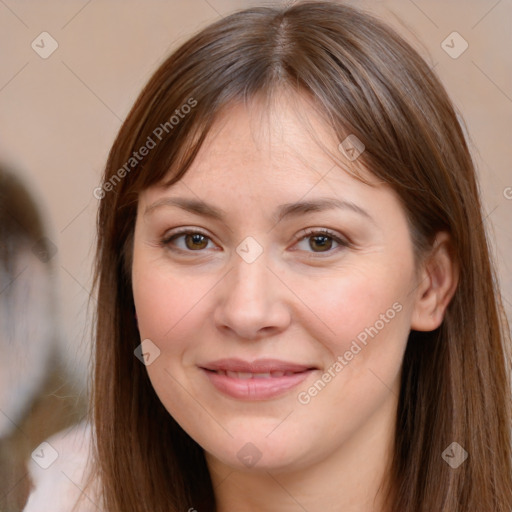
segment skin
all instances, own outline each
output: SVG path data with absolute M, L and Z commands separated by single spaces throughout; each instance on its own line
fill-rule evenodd
M 218 511 L 330 511 L 359 512 L 382 511 L 382 496 L 378 491 L 392 452 L 401 367 L 409 330 L 432 330 L 439 326 L 456 285 L 457 271 L 449 255 L 449 236 L 440 232 L 429 260 L 417 269 L 405 214 L 393 190 L 367 173 L 376 186 L 372 187 L 353 178 L 315 143 L 301 116 L 306 115 L 318 137 L 335 152 L 339 142 L 304 98 L 281 95 L 270 112 L 256 98 L 248 107 L 233 105 L 223 112 L 185 177 L 169 188 L 153 187 L 140 194 L 134 241 L 132 282 L 141 340 L 150 339 L 161 352 L 147 368 L 153 387 L 169 413 L 204 449 L 215 490 Z M 224 396 L 212 386 L 198 366 L 223 357 L 238 357 L 249 361 L 266 356 L 319 368 L 304 382 L 276 399 L 244 401 Z M 402 308 L 362 348 L 307 404 L 298 401 L 298 394 L 308 390 L 366 328 L 372 326 L 397 302 Z M 286 217 L 277 223 L 270 216 L 280 204 L 321 198 L 336 198 L 353 202 L 368 213 L 372 220 L 350 209 L 333 209 Z M 226 211 L 221 221 L 168 205 L 155 207 L 145 215 L 148 206 L 168 196 L 200 199 Z M 264 252 L 249 264 L 235 250 L 248 235 L 255 239 Z M 327 228 L 349 244 L 344 247 L 329 237 L 323 247 L 305 228 Z M 163 246 L 160 241 L 179 227 L 201 230 L 206 239 L 181 236 Z M 252 466 L 236 454 L 249 442 L 249 453 L 260 459 Z

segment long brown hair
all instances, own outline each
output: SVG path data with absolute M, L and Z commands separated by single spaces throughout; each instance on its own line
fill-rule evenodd
M 440 327 L 431 333 L 411 331 L 404 359 L 394 447 L 387 495 L 389 511 L 408 512 L 512 511 L 510 339 L 485 230 L 474 166 L 456 114 L 443 86 L 417 52 L 391 29 L 364 12 L 345 5 L 326 2 L 300 2 L 288 7 L 259 7 L 237 12 L 203 29 L 177 49 L 156 71 L 134 105 L 111 148 L 98 197 L 102 197 L 97 218 L 98 239 L 94 282 L 97 295 L 95 366 L 92 402 L 97 468 L 105 507 L 109 512 L 215 510 L 214 495 L 202 448 L 182 430 L 160 402 L 151 385 L 145 368 L 133 354 L 141 342 L 134 313 L 131 283 L 131 259 L 138 194 L 152 184 L 177 182 L 190 166 L 215 119 L 225 106 L 256 97 L 270 98 L 282 87 L 308 97 L 341 140 L 354 133 L 366 146 L 358 161 L 395 190 L 407 215 L 416 254 L 425 254 L 439 229 L 448 231 L 452 237 L 453 255 L 460 269 L 459 283 Z M 468 459 L 455 470 L 444 461 L 441 453 L 455 441 L 469 453 Z

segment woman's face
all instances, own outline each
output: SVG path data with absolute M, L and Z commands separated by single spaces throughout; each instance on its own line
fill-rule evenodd
M 209 459 L 240 469 L 271 469 L 279 471 L 311 465 L 360 446 L 364 439 L 390 439 L 396 410 L 401 365 L 415 305 L 417 285 L 412 246 L 405 215 L 395 193 L 382 183 L 370 188 L 333 163 L 317 145 L 296 112 L 307 114 L 317 136 L 336 151 L 339 143 L 303 99 L 300 108 L 282 99 L 267 118 L 256 101 L 249 110 L 241 106 L 231 106 L 216 124 L 184 179 L 168 188 L 149 188 L 140 195 L 135 231 L 133 261 L 133 291 L 141 338 L 149 376 L 159 399 L 184 430 L 204 448 Z M 348 168 L 357 153 L 343 154 Z

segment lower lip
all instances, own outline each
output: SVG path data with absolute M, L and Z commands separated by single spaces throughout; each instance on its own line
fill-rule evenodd
M 312 374 L 314 370 L 309 370 L 291 375 L 279 377 L 242 379 L 216 373 L 217 372 L 202 369 L 215 388 L 224 394 L 233 398 L 245 400 L 262 400 L 274 398 L 282 395 L 300 384 Z

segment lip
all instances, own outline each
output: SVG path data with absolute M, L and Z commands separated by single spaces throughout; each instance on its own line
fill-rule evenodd
M 217 390 L 224 394 L 233 398 L 247 400 L 265 400 L 280 396 L 297 386 L 311 375 L 317 368 L 305 365 L 273 359 L 261 359 L 250 362 L 239 359 L 222 359 L 200 366 L 202 371 Z

